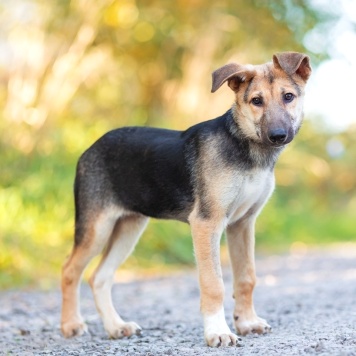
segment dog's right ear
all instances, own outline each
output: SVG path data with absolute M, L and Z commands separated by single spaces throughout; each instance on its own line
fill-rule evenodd
M 227 81 L 230 88 L 235 92 L 238 90 L 240 84 L 251 78 L 255 75 L 255 71 L 251 65 L 241 65 L 234 63 L 230 63 L 216 70 L 212 74 L 212 87 L 211 92 L 213 93 L 219 89 L 223 83 Z

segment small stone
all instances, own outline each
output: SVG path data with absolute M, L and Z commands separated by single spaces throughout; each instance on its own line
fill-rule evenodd
M 315 350 L 317 351 L 321 351 L 325 349 L 325 345 L 324 345 L 323 341 L 320 340 L 315 346 Z
M 24 329 L 19 329 L 20 333 L 20 335 L 24 336 L 29 335 L 30 335 L 30 330 Z

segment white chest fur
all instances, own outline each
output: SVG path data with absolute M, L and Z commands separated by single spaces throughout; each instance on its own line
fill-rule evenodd
M 254 170 L 245 175 L 235 174 L 232 181 L 225 198 L 227 212 L 228 223 L 232 223 L 242 218 L 247 214 L 257 215 L 273 192 L 274 186 L 274 174 L 269 170 Z

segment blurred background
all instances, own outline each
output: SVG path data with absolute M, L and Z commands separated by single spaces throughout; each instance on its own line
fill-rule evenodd
M 196 123 L 213 118 L 225 112 L 233 101 L 233 94 L 226 85 L 214 94 L 210 93 L 212 71 L 230 61 L 258 64 L 271 60 L 273 53 L 291 50 L 309 53 L 315 70 L 307 89 L 305 123 L 298 137 L 283 153 L 276 168 L 277 188 L 257 222 L 257 252 L 280 253 L 292 249 L 336 242 L 356 240 L 356 143 L 356 112 L 352 104 L 356 74 L 356 3 L 352 0 L 329 1 L 325 0 L 221 0 L 217 1 L 195 0 L 50 0 L 0 0 L 0 100 L 2 109 L 0 127 L 0 289 L 19 286 L 49 288 L 58 284 L 61 265 L 72 247 L 74 216 L 72 189 L 76 162 L 81 153 L 108 130 L 126 125 L 150 125 L 182 130 Z M 164 271 L 180 266 L 192 266 L 194 262 L 189 226 L 181 223 L 152 220 L 132 256 L 126 262 L 123 274 L 147 271 Z

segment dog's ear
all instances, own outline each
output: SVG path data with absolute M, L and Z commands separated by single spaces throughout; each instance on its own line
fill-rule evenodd
M 310 60 L 308 56 L 304 54 L 295 52 L 285 52 L 283 53 L 278 53 L 273 56 L 273 63 L 276 68 L 281 69 L 289 75 L 297 74 L 305 81 L 307 81 L 310 75 L 312 70 L 310 64 Z
M 219 89 L 224 82 L 228 81 L 229 86 L 232 90 L 236 92 L 240 84 L 241 83 L 251 78 L 255 75 L 255 71 L 251 65 L 247 66 L 241 65 L 234 63 L 230 63 L 216 70 L 212 74 L 212 87 L 211 92 L 213 93 Z

